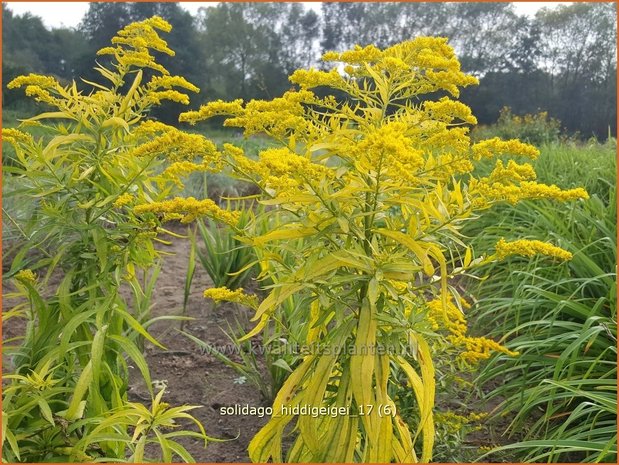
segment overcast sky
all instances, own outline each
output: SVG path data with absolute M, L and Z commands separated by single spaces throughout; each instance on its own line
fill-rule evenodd
M 50 28 L 63 26 L 68 27 L 76 27 L 89 7 L 87 2 L 13 2 L 9 1 L 4 3 L 16 14 L 22 14 L 28 12 L 41 17 L 45 25 Z M 536 11 L 543 7 L 551 7 L 561 4 L 567 4 L 571 2 L 512 2 L 516 5 L 516 10 L 519 14 L 534 15 Z M 217 2 L 180 2 L 181 6 L 193 13 L 194 13 L 201 7 L 217 4 Z M 319 2 L 302 2 L 309 7 L 317 10 L 321 7 Z

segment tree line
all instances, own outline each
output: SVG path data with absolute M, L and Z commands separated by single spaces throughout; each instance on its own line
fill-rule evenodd
M 389 3 L 323 3 L 319 13 L 298 3 L 220 3 L 201 10 L 194 16 L 175 3 L 92 3 L 78 27 L 46 29 L 41 19 L 30 14 L 14 15 L 6 4 L 2 4 L 3 24 L 3 108 L 14 108 L 25 105 L 21 93 L 6 89 L 6 83 L 16 75 L 32 72 L 55 75 L 58 79 L 67 81 L 92 78 L 96 50 L 108 45 L 115 32 L 127 24 L 158 14 L 175 27 L 166 39 L 177 56 L 161 60 L 171 73 L 183 75 L 202 89 L 194 105 L 213 99 L 254 98 L 272 98 L 289 89 L 288 75 L 297 68 L 320 67 L 320 55 L 326 50 L 343 50 L 357 44 L 383 47 L 421 35 L 448 36 L 465 70 L 480 77 L 480 86 L 466 89 L 461 99 L 471 106 L 481 124 L 495 122 L 501 107 L 510 106 L 514 114 L 546 112 L 561 121 L 567 132 L 577 132 L 583 137 L 616 135 L 616 54 L 617 32 L 615 3 L 576 3 L 540 10 L 533 19 L 518 15 L 511 3 Z M 170 120 L 180 110 L 170 103 L 158 111 L 158 118 Z

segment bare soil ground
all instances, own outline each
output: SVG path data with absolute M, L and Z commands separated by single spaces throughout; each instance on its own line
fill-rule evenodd
M 165 399 L 172 405 L 202 405 L 193 413 L 204 425 L 208 435 L 225 442 L 209 442 L 205 450 L 203 441 L 194 440 L 183 443 L 197 462 L 250 462 L 246 449 L 251 439 L 266 422 L 267 417 L 220 415 L 220 408 L 237 405 L 261 406 L 266 404 L 256 387 L 248 383 L 242 384 L 238 373 L 225 365 L 177 332 L 180 322 L 161 322 L 150 328 L 151 334 L 169 350 L 148 346 L 146 356 L 155 384 L 167 384 Z M 194 320 L 184 323 L 185 331 L 216 347 L 230 346 L 230 342 L 225 333 L 239 321 L 247 328 L 252 327 L 245 309 L 230 304 L 216 305 L 204 299 L 201 293 L 212 285 L 207 273 L 197 264 L 187 312 Z M 189 253 L 189 240 L 175 239 L 172 244 L 161 249 L 173 254 L 164 257 L 164 263 L 154 295 L 153 316 L 179 314 L 182 310 L 184 285 Z M 149 397 L 140 377 L 136 372 L 130 393 L 144 400 Z M 236 356 L 228 354 L 234 361 Z M 175 229 L 181 234 L 183 229 Z

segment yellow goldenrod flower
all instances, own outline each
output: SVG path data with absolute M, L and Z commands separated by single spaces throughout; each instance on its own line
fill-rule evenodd
M 101 56 L 102 55 L 113 55 L 118 53 L 121 52 L 120 48 L 107 46 L 102 48 L 97 51 L 97 55 Z
M 257 306 L 257 297 L 254 295 L 249 295 L 244 293 L 243 289 L 240 288 L 233 291 L 225 287 L 220 287 L 218 288 L 213 288 L 205 290 L 203 294 L 205 298 L 211 299 L 216 302 L 225 301 L 238 303 L 254 308 Z
M 134 198 L 131 194 L 125 193 L 121 195 L 114 201 L 113 206 L 116 208 L 120 208 L 131 203 L 132 202 Z
M 392 75 L 398 72 L 405 72 L 410 70 L 410 65 L 401 59 L 395 57 L 387 56 L 381 61 L 379 68 L 383 69 Z
M 148 48 L 174 56 L 174 52 L 168 48 L 166 41 L 160 38 L 155 29 L 161 30 L 165 32 L 170 32 L 172 27 L 169 23 L 157 15 L 143 21 L 131 23 L 117 33 L 116 37 L 112 38 L 112 43 L 117 44 L 127 45 L 139 51 L 142 51 Z
M 492 352 L 500 352 L 510 356 L 517 356 L 519 353 L 511 351 L 497 342 L 487 338 L 481 337 L 471 337 L 466 335 L 467 331 L 467 323 L 463 313 L 453 302 L 451 294 L 447 296 L 447 305 L 444 309 L 442 299 L 438 298 L 427 303 L 428 310 L 427 317 L 434 332 L 445 328 L 449 333 L 446 339 L 455 346 L 464 349 L 458 356 L 459 359 L 470 364 L 475 364 L 482 360 L 489 358 Z M 471 306 L 462 299 L 464 309 Z
M 214 143 L 207 139 L 202 135 L 186 133 L 175 129 L 171 129 L 145 143 L 138 146 L 130 152 L 130 155 L 136 157 L 153 157 L 159 155 L 165 155 L 167 159 L 173 162 L 182 161 L 190 161 L 198 157 L 202 157 L 203 161 L 212 163 L 214 167 L 222 167 L 221 154 L 218 152 Z
M 168 22 L 161 17 L 157 15 L 155 15 L 143 21 L 145 23 L 149 25 L 153 28 L 161 30 L 164 32 L 170 32 L 172 29 L 172 27 L 169 22 Z
M 334 88 L 341 88 L 345 86 L 346 82 L 337 69 L 333 69 L 327 72 L 313 69 L 307 70 L 297 70 L 290 76 L 289 80 L 293 83 L 299 85 L 303 89 L 309 89 L 317 87 L 326 86 Z
M 219 207 L 211 199 L 197 200 L 193 197 L 183 198 L 178 197 L 172 200 L 138 205 L 133 209 L 136 214 L 149 213 L 178 214 L 182 214 L 181 223 L 188 223 L 202 216 L 207 216 L 227 224 L 234 226 L 237 224 L 240 214 L 239 212 L 224 210 Z
M 524 156 L 535 160 L 539 155 L 539 150 L 530 144 L 527 144 L 515 139 L 506 140 L 502 140 L 497 137 L 491 139 L 480 141 L 472 146 L 473 158 L 478 161 L 482 158 L 490 158 L 507 154 L 512 155 Z
M 460 432 L 464 426 L 466 426 L 470 421 L 467 417 L 455 413 L 451 411 L 445 412 L 437 412 L 434 417 L 437 424 L 443 426 L 449 434 L 456 434 Z
M 2 141 L 10 143 L 13 145 L 22 144 L 32 144 L 33 140 L 32 136 L 17 129 L 11 128 L 2 128 Z
M 518 240 L 511 242 L 507 242 L 503 239 L 500 239 L 496 246 L 496 254 L 499 260 L 511 255 L 517 255 L 529 257 L 532 257 L 536 255 L 544 255 L 565 260 L 570 260 L 573 256 L 570 252 L 546 242 L 535 240 Z
M 58 106 L 58 99 L 54 98 L 49 91 L 38 86 L 30 85 L 25 88 L 25 95 L 29 97 L 34 97 L 35 101 L 45 103 L 56 106 Z
M 565 201 L 583 199 L 588 199 L 590 195 L 582 188 L 578 188 L 563 190 L 555 185 L 548 185 L 531 181 L 521 181 L 520 185 L 510 184 L 505 184 L 501 182 L 492 182 L 489 178 L 484 178 L 480 180 L 472 179 L 469 184 L 469 192 L 481 195 L 473 200 L 476 207 L 484 207 L 489 206 L 490 202 L 499 201 L 506 201 L 512 204 L 515 204 L 523 200 L 546 199 L 551 199 L 561 201 Z
M 504 183 L 508 182 L 519 181 L 533 180 L 537 177 L 534 168 L 529 163 L 519 164 L 512 160 L 508 161 L 507 166 L 505 166 L 501 160 L 497 160 L 496 165 L 494 169 L 488 178 L 489 182 L 500 182 Z
M 493 352 L 500 352 L 513 357 L 519 355 L 519 353 L 510 350 L 493 340 L 483 337 L 465 337 L 449 336 L 448 339 L 456 346 L 463 346 L 466 350 L 457 356 L 465 362 L 473 365 L 482 360 L 488 359 Z
M 324 53 L 321 60 L 326 61 L 339 61 L 351 64 L 355 64 L 378 61 L 383 56 L 383 52 L 374 45 L 370 45 L 363 47 L 356 45 L 354 49 L 342 52 L 341 53 L 332 51 Z
M 163 133 L 178 130 L 174 127 L 157 121 L 149 120 L 141 123 L 134 130 L 132 134 L 128 136 L 128 139 L 133 140 L 152 139 L 153 136 L 159 133 Z
M 393 122 L 371 131 L 364 139 L 350 149 L 347 156 L 354 162 L 360 172 L 379 172 L 392 174 L 393 179 L 401 178 L 403 182 L 415 182 L 416 178 L 416 173 L 424 164 L 423 152 L 416 147 L 411 138 L 406 136 L 407 125 L 401 122 Z
M 585 200 L 589 198 L 588 193 L 582 188 L 578 188 L 563 190 L 555 185 L 548 185 L 527 181 L 520 184 L 520 185 L 524 198 L 529 199 L 534 199 L 549 198 L 563 201 L 576 200 L 580 199 Z
M 150 81 L 148 85 L 152 89 L 171 89 L 174 87 L 178 87 L 183 88 L 197 93 L 201 90 L 181 76 L 153 76 Z
M 234 169 L 248 177 L 255 179 L 256 175 L 260 181 L 260 179 L 267 179 L 269 176 L 269 172 L 265 165 L 259 162 L 253 160 L 246 156 L 242 149 L 226 142 L 223 146 L 225 153 L 230 157 Z
M 238 99 L 231 102 L 225 102 L 221 100 L 214 101 L 201 106 L 198 111 L 191 111 L 183 113 L 179 116 L 179 122 L 187 122 L 191 124 L 217 116 L 222 115 L 235 115 L 243 112 L 242 99 Z
M 268 149 L 260 152 L 259 156 L 260 162 L 268 171 L 271 176 L 285 176 L 296 177 L 311 180 L 311 179 L 318 180 L 333 177 L 334 173 L 331 169 L 321 165 L 313 163 L 306 158 L 298 155 L 286 148 L 279 148 L 275 149 Z
M 15 279 L 25 284 L 33 284 L 37 281 L 37 276 L 32 270 L 28 269 L 23 269 L 25 270 L 21 270 L 15 274 Z
M 451 295 L 449 295 L 447 299 L 447 307 L 443 308 L 442 298 L 438 298 L 428 302 L 427 305 L 428 309 L 427 318 L 431 325 L 432 329 L 436 331 L 442 328 L 447 329 L 450 333 L 462 336 L 466 334 L 467 328 L 466 320 L 462 312 L 453 302 Z
M 423 105 L 424 110 L 434 119 L 448 123 L 452 123 L 455 118 L 459 119 L 464 122 L 471 124 L 477 124 L 477 120 L 473 115 L 470 107 L 460 102 L 452 100 L 446 97 L 442 97 L 439 101 L 426 101 Z
M 470 421 L 474 421 L 477 422 L 487 418 L 488 417 L 488 413 L 486 412 L 471 412 L 468 417 Z
M 166 32 L 171 31 L 171 25 L 160 17 L 155 16 L 143 21 L 131 23 L 121 30 L 110 40 L 115 47 L 104 47 L 97 52 L 98 55 L 114 55 L 122 74 L 125 74 L 130 67 L 145 68 L 150 68 L 159 72 L 164 75 L 169 75 L 169 72 L 161 65 L 156 62 L 155 57 L 149 52 L 152 50 L 174 56 L 175 52 L 167 46 L 167 42 L 160 37 L 156 29 Z M 187 88 L 187 86 L 175 84 Z
M 151 104 L 156 105 L 160 104 L 162 100 L 168 100 L 180 103 L 184 105 L 188 105 L 190 101 L 188 95 L 182 93 L 175 90 L 167 90 L 165 91 L 153 92 L 149 92 L 145 97 L 147 101 Z
M 194 172 L 216 172 L 220 171 L 220 166 L 215 166 L 209 161 L 200 163 L 196 163 L 187 161 L 179 161 L 171 164 L 164 170 L 162 174 L 170 178 L 180 187 L 182 187 L 181 177 L 182 178 Z
M 55 89 L 59 87 L 58 81 L 54 77 L 40 75 L 31 73 L 31 74 L 17 77 L 7 84 L 7 88 L 11 89 L 15 88 L 19 88 L 25 86 L 35 86 L 44 89 Z
M 150 68 L 154 70 L 158 71 L 166 75 L 170 73 L 163 66 L 159 64 L 154 61 L 154 57 L 148 53 L 132 52 L 133 53 L 128 53 L 117 56 L 118 63 L 122 66 L 126 68 L 134 67 L 141 68 Z

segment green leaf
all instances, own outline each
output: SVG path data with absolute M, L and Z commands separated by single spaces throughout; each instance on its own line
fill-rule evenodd
M 125 310 L 117 307 L 114 311 L 117 313 L 127 322 L 130 327 L 149 341 L 155 345 L 167 351 L 167 349 L 146 331 L 138 321 Z
M 280 358 L 273 362 L 272 361 L 272 365 L 283 369 L 291 373 L 293 371 L 289 365 L 285 360 Z
M 55 424 L 52 412 L 47 402 L 43 397 L 39 397 L 37 400 L 41 414 L 45 420 L 47 420 L 53 427 Z
M 64 417 L 68 420 L 75 420 L 82 417 L 85 404 L 82 400 L 85 395 L 92 380 L 92 363 L 90 360 L 83 370 L 74 389 L 74 393 Z
M 151 396 L 154 396 L 152 385 L 152 382 L 148 365 L 142 353 L 133 342 L 128 339 L 127 337 L 118 335 L 111 335 L 107 338 L 114 341 L 118 344 L 118 350 L 127 354 L 132 359 L 136 366 L 140 371 L 144 379 Z

